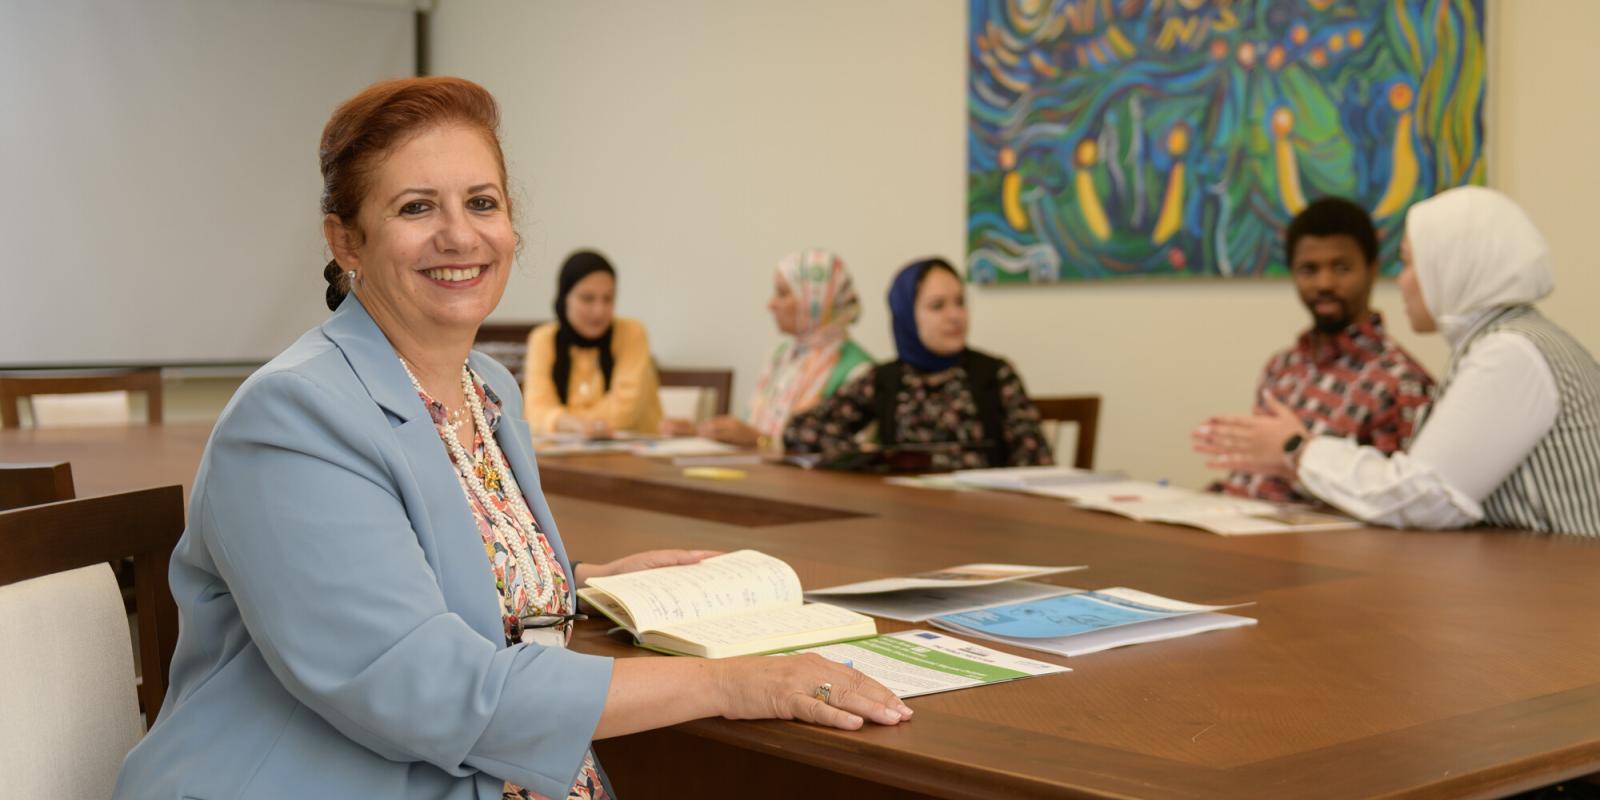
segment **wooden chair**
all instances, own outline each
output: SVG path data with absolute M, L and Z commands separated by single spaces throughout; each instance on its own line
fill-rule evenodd
M 73 499 L 75 494 L 70 464 L 65 462 L 50 464 L 0 464 L 0 511 L 16 508 Z
M 508 369 L 519 384 L 525 383 L 525 367 L 528 336 L 541 322 L 506 322 L 502 323 L 486 323 L 480 326 L 474 345 L 475 349 L 497 360 Z
M 184 505 L 182 487 L 172 486 L 0 511 L 0 588 L 130 557 L 134 560 L 134 581 L 139 610 L 137 624 L 140 661 L 145 666 L 138 692 L 148 723 L 153 723 L 162 703 L 178 631 L 177 609 L 168 584 L 168 568 L 173 550 L 184 529 Z M 25 645 L 49 647 L 59 643 L 53 639 L 45 642 L 2 642 L 0 648 L 11 649 Z M 114 603 L 118 597 L 115 580 L 108 570 L 103 576 Z M 62 642 L 83 637 L 80 631 L 69 629 L 61 631 Z M 132 651 L 128 662 L 132 684 Z M 12 724 L 0 717 L 0 724 Z
M 32 397 L 40 395 L 73 394 L 119 391 L 144 393 L 147 398 L 147 416 L 149 424 L 160 424 L 163 420 L 161 370 L 156 368 L 105 370 L 37 370 L 0 372 L 0 428 L 21 428 L 19 402 L 28 402 L 32 413 Z
M 724 369 L 703 369 L 699 368 L 677 369 L 660 368 L 658 372 L 660 387 L 697 387 L 714 393 L 714 414 L 719 415 L 727 415 L 731 406 L 731 397 L 733 374 L 732 370 Z
M 1072 466 L 1082 469 L 1092 469 L 1093 465 L 1101 398 L 1097 395 L 1058 397 L 1037 397 L 1032 399 L 1044 421 L 1060 423 L 1065 422 L 1075 423 L 1077 427 L 1076 448 Z

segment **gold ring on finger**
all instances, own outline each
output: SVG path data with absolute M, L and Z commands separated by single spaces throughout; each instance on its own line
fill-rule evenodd
M 812 696 L 817 699 L 825 703 L 829 702 L 831 698 L 831 691 L 832 687 L 831 683 L 825 682 L 820 685 L 813 691 Z

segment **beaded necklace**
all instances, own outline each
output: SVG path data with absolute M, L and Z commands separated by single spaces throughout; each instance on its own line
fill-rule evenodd
M 457 471 L 468 490 L 477 500 L 488 516 L 491 529 L 506 546 L 523 576 L 534 606 L 539 609 L 548 608 L 555 591 L 554 573 L 555 567 L 530 532 L 537 532 L 537 527 L 494 437 L 490 433 L 482 404 L 469 368 L 462 364 L 462 386 L 473 421 L 484 442 L 485 458 L 481 461 L 469 455 L 456 434 L 457 421 L 453 419 L 443 424 L 450 434 L 442 436 Z M 503 487 L 515 520 L 507 516 L 491 498 L 490 493 Z M 405 360 L 401 357 L 401 362 L 414 388 L 423 396 L 427 394 Z M 525 613 L 528 609 L 512 609 L 511 614 Z

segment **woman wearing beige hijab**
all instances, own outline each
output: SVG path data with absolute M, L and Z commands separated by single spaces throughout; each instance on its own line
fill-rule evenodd
M 1214 419 L 1197 432 L 1197 449 L 1213 455 L 1212 466 L 1270 470 L 1294 477 L 1323 500 L 1367 521 L 1396 527 L 1455 528 L 1476 524 L 1600 537 L 1600 365 L 1586 348 L 1532 305 L 1553 290 L 1552 263 L 1545 240 L 1519 206 L 1499 192 L 1481 187 L 1460 187 L 1417 204 L 1408 211 L 1399 282 L 1410 323 L 1417 332 L 1441 332 L 1451 343 L 1451 361 L 1432 409 L 1408 451 L 1390 456 L 1332 437 L 1309 437 L 1293 414 L 1275 407 L 1269 415 Z

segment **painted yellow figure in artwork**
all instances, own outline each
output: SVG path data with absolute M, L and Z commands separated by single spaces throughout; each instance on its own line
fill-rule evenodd
M 1075 177 L 1077 200 L 1086 225 L 1094 236 L 1103 241 L 1109 239 L 1111 232 L 1108 218 L 1094 186 L 1092 171 L 1098 160 L 1098 152 L 1095 142 L 1091 139 L 1084 139 L 1078 145 L 1076 151 L 1077 173 Z
M 1159 245 L 1164 243 L 1182 227 L 1183 217 L 1185 165 L 1181 158 L 1187 151 L 1189 144 L 1189 127 L 1180 122 L 1172 128 L 1167 137 L 1167 149 L 1175 161 L 1169 175 L 1158 221 L 1152 236 L 1153 243 Z
M 1400 112 L 1393 141 L 1391 178 L 1387 190 L 1374 211 L 1375 217 L 1382 219 L 1406 208 L 1416 187 L 1419 174 L 1419 166 L 1412 137 L 1414 92 L 1405 83 L 1396 83 L 1389 89 L 1389 102 L 1396 111 Z
M 1288 107 L 1280 107 L 1272 114 L 1271 125 L 1274 141 L 1274 160 L 1280 197 L 1285 209 L 1292 215 L 1304 209 L 1307 205 L 1301 185 L 1297 159 L 1291 136 L 1295 121 L 1293 112 Z
M 1029 227 L 1029 221 L 1021 201 L 1022 175 L 1017 170 L 1017 157 L 1015 151 L 1006 146 L 998 152 L 998 164 L 1005 173 L 1002 179 L 1001 194 L 1002 211 L 1009 225 L 1016 231 L 1026 231 Z

